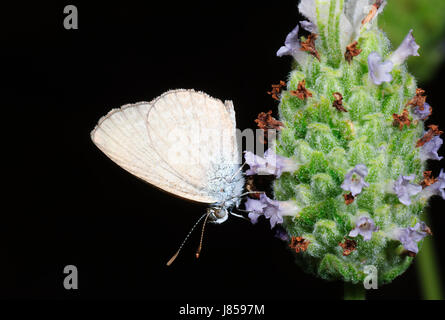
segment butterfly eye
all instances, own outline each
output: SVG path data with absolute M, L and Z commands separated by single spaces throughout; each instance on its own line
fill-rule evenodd
M 214 207 L 209 209 L 210 211 L 211 217 L 212 215 L 215 220 L 218 220 L 225 217 L 227 214 L 227 210 L 223 208 L 219 207 Z

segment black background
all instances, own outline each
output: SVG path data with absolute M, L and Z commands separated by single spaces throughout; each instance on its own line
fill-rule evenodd
M 205 207 L 170 196 L 135 178 L 113 163 L 92 144 L 89 134 L 99 118 L 111 109 L 127 103 L 151 100 L 170 88 L 196 88 L 222 100 L 232 99 L 235 105 L 238 128 L 255 128 L 254 120 L 260 111 L 276 110 L 278 104 L 266 94 L 271 84 L 287 78 L 291 62 L 290 57 L 276 58 L 276 52 L 298 20 L 296 1 L 266 2 L 166 2 L 121 2 L 117 3 L 99 2 L 67 2 L 39 4 L 24 4 L 2 7 L 2 73 L 6 81 L 2 86 L 3 184 L 8 189 L 3 194 L 3 206 L 0 223 L 0 296 L 8 298 L 133 298 L 188 301 L 195 300 L 255 301 L 262 300 L 342 299 L 343 283 L 327 282 L 303 273 L 294 263 L 292 255 L 280 241 L 274 238 L 267 221 L 256 225 L 231 217 L 224 225 L 208 225 L 201 259 L 196 260 L 194 255 L 199 239 L 196 232 L 172 267 L 164 266 Z M 391 284 L 368 293 L 368 299 L 420 298 L 417 271 L 415 265 Z M 442 108 L 443 66 L 433 81 L 422 85 L 435 112 L 429 122 L 445 125 Z M 443 207 L 440 197 L 431 201 L 431 224 L 442 267 L 445 238 Z M 78 267 L 80 289 L 68 291 L 63 288 L 63 268 L 70 263 Z M 79 14 L 79 30 L 63 29 L 63 7 L 68 4 L 76 4 Z M 437 176 L 441 164 L 435 161 L 431 166 Z

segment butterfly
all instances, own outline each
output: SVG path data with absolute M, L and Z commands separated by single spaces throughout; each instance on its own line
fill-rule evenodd
M 179 197 L 209 205 L 206 213 L 195 223 L 195 227 L 205 215 L 205 224 L 207 220 L 218 224 L 227 220 L 229 213 L 237 215 L 230 211 L 234 206 L 238 207 L 243 196 L 244 182 L 241 163 L 241 155 L 238 151 L 235 114 L 232 101 L 223 102 L 204 93 L 193 90 L 178 89 L 166 92 L 152 101 L 125 105 L 118 109 L 114 109 L 101 119 L 91 133 L 91 139 L 98 148 L 115 163 L 135 176 L 150 184 Z M 189 233 L 177 252 L 167 264 L 171 264 L 181 249 Z M 201 237 L 200 249 L 203 242 Z

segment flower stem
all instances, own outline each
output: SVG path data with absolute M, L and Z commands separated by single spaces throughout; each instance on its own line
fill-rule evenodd
M 443 296 L 442 289 L 440 284 L 442 283 L 440 277 L 437 260 L 436 259 L 434 247 L 434 239 L 430 237 L 426 237 L 424 241 L 423 245 L 416 258 L 416 265 L 419 276 L 419 279 L 422 292 L 423 299 L 428 300 L 443 300 Z M 424 221 L 428 220 L 425 213 Z
M 365 300 L 366 298 L 366 293 L 362 283 L 357 284 L 345 283 L 344 286 L 344 300 Z

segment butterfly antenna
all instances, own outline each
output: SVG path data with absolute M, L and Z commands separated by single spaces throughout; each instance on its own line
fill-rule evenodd
M 232 197 L 225 201 L 227 201 L 232 200 L 237 198 L 241 198 L 247 195 L 252 194 L 261 194 L 266 192 L 263 191 L 251 191 L 243 193 L 241 195 Z
M 247 210 L 241 209 L 237 207 L 236 210 L 242 212 L 247 213 L 249 213 L 252 212 Z
M 206 216 L 206 221 L 207 219 L 208 213 L 205 213 L 200 217 L 191 229 L 181 244 L 178 250 L 177 251 L 167 263 L 167 266 L 170 266 L 174 261 L 177 257 L 181 250 L 184 245 L 193 231 L 202 219 Z
M 202 247 L 203 239 L 205 228 L 207 221 L 208 218 L 210 214 L 210 211 L 209 211 L 206 216 L 204 221 L 201 234 L 200 243 L 196 253 L 196 258 L 199 258 Z

